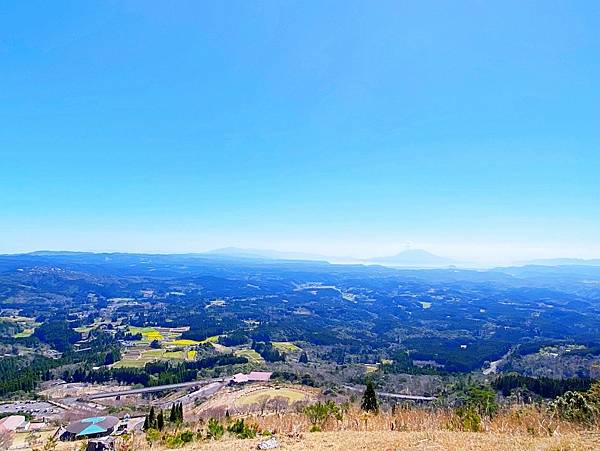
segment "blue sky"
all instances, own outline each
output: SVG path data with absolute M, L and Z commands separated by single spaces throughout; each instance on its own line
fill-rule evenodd
M 158 2 L 146 1 L 4 1 L 0 6 L 0 253 L 48 249 L 184 252 L 234 246 L 365 256 L 396 253 L 408 244 L 450 256 L 491 261 L 550 256 L 600 257 L 600 5 L 593 1 L 335 2 Z

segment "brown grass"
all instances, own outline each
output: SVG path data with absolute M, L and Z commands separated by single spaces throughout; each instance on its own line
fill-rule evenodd
M 366 414 L 355 408 L 350 409 L 341 421 L 330 418 L 323 426 L 323 432 L 308 433 L 312 425 L 302 412 L 265 415 L 249 415 L 245 417 L 246 422 L 258 424 L 259 430 L 272 432 L 277 438 L 283 450 L 390 450 L 394 449 L 441 450 L 589 450 L 600 450 L 600 426 L 589 428 L 553 418 L 548 411 L 532 406 L 520 406 L 504 410 L 490 420 L 485 420 L 482 425 L 482 432 L 467 432 L 460 430 L 459 420 L 451 410 L 441 409 L 400 409 L 394 414 L 385 411 L 377 415 Z M 220 441 L 197 441 L 182 449 L 188 450 L 199 449 L 210 451 L 255 449 L 261 438 L 240 440 L 226 434 Z M 161 445 L 148 446 L 143 435 L 137 435 L 126 449 L 139 451 L 166 449 Z M 197 432 L 204 432 L 206 423 L 201 421 L 182 427 Z
M 353 409 L 345 414 L 342 421 L 337 421 L 331 417 L 323 427 L 323 431 L 387 431 L 416 432 L 438 430 L 448 430 L 461 431 L 460 421 L 453 411 L 445 409 L 398 409 L 396 413 L 384 412 L 377 415 L 365 414 L 357 409 Z M 582 426 L 555 418 L 546 410 L 531 406 L 510 407 L 491 419 L 482 420 L 482 433 L 518 434 L 543 437 L 564 433 L 577 433 L 589 430 Z M 286 413 L 277 415 L 261 416 L 249 416 L 248 420 L 259 425 L 260 429 L 282 434 L 295 434 L 309 431 L 311 424 L 303 413 Z M 597 426 L 596 431 L 600 430 Z
M 346 431 L 340 432 L 310 433 L 301 438 L 285 438 L 280 440 L 281 450 L 376 450 L 380 451 L 395 450 L 546 450 L 588 450 L 599 449 L 600 444 L 597 436 L 595 440 L 571 434 L 563 436 L 549 437 L 543 437 L 515 436 L 491 433 L 483 434 L 443 431 L 413 432 L 366 432 Z M 208 451 L 243 450 L 255 449 L 259 440 L 246 441 L 239 440 L 235 441 L 208 444 L 200 448 Z
M 310 433 L 295 437 L 277 436 L 281 450 L 349 450 L 375 450 L 379 451 L 396 450 L 499 450 L 571 451 L 596 450 L 600 449 L 600 437 L 596 434 L 582 434 L 570 433 L 546 437 L 536 437 L 527 435 L 491 433 L 472 433 L 435 430 L 431 431 L 411 432 L 353 431 Z M 183 450 L 228 451 L 256 450 L 259 442 L 265 439 L 260 438 L 244 440 L 225 438 L 219 441 L 196 443 L 186 446 Z M 156 450 L 166 449 L 157 446 L 150 448 L 143 442 L 133 448 L 137 451 Z

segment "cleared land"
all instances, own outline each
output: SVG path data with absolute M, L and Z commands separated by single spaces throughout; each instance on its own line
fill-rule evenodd
M 294 352 L 298 352 L 302 351 L 300 347 L 299 347 L 293 343 L 289 342 L 272 342 L 273 346 L 274 347 L 279 350 L 283 352 L 289 353 Z
M 252 411 L 252 407 L 256 407 L 267 404 L 270 401 L 278 401 L 281 403 L 286 402 L 289 406 L 300 401 L 315 401 L 319 394 L 318 390 L 307 387 L 298 386 L 289 384 L 252 384 L 241 387 L 228 388 L 221 391 L 212 398 L 201 405 L 195 410 L 195 414 L 202 416 L 208 413 L 222 412 L 229 411 L 232 413 Z
M 292 404 L 296 402 L 305 400 L 309 398 L 308 393 L 304 390 L 287 387 L 267 387 L 259 389 L 244 394 L 235 400 L 235 406 L 245 406 L 265 401 L 265 400 L 279 398 L 287 401 L 288 404 Z
M 236 350 L 234 353 L 236 356 L 245 357 L 252 363 L 260 363 L 264 362 L 264 359 L 255 350 L 251 349 L 242 349 L 240 350 Z

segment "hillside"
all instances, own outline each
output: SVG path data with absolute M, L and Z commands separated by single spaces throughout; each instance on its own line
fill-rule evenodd
M 381 451 L 394 450 L 528 450 L 591 450 L 600 448 L 600 436 L 596 434 L 581 435 L 570 433 L 549 437 L 539 437 L 494 433 L 487 434 L 443 431 L 419 432 L 367 432 L 346 431 L 342 432 L 327 432 L 306 434 L 298 438 L 283 438 L 279 440 L 281 450 L 299 451 L 304 450 L 377 450 Z M 260 439 L 250 440 L 229 440 L 185 447 L 184 450 L 229 451 L 256 450 Z

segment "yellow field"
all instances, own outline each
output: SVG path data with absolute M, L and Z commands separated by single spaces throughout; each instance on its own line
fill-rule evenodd
M 193 350 L 191 350 L 187 352 L 187 360 L 195 360 L 197 355 L 197 351 Z
M 376 372 L 378 369 L 378 365 L 372 364 L 365 364 L 367 374 Z
M 285 352 L 297 352 L 301 351 L 301 348 L 290 342 L 272 342 L 273 346 L 274 347 L 280 351 Z
M 34 333 L 34 329 L 33 328 L 29 328 L 24 330 L 23 331 L 15 334 L 14 337 L 15 338 L 25 338 L 30 336 Z
M 195 340 L 185 339 L 178 339 L 171 341 L 167 344 L 170 344 L 178 346 L 188 346 L 201 344 L 201 342 Z
M 156 331 L 150 331 L 142 333 L 142 334 L 144 338 L 150 341 L 158 340 L 160 341 L 164 339 L 164 337 L 160 332 Z

